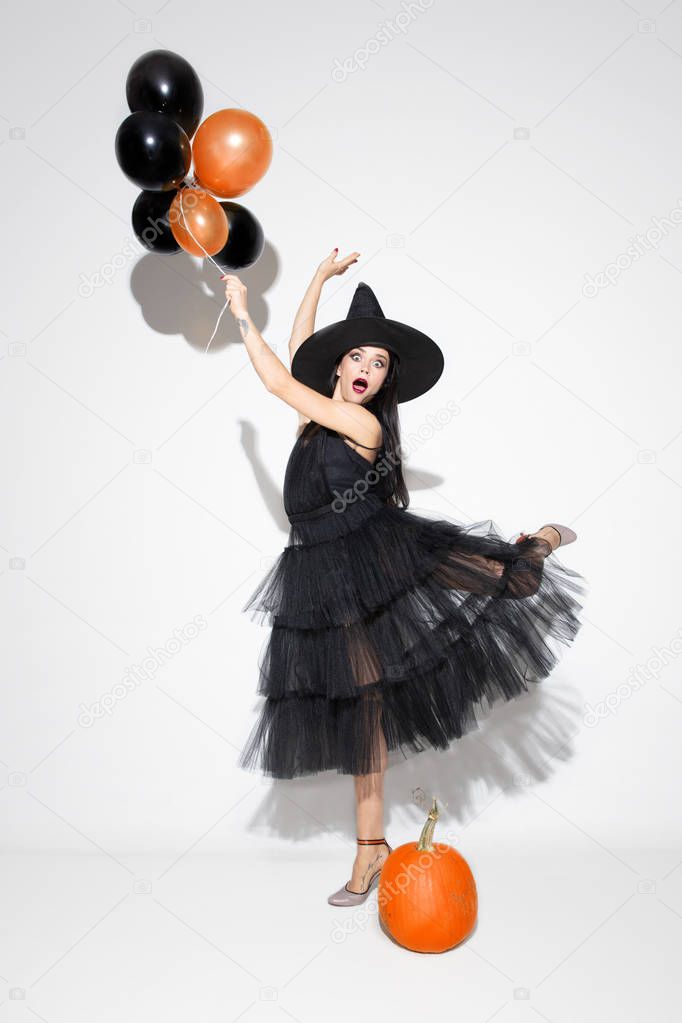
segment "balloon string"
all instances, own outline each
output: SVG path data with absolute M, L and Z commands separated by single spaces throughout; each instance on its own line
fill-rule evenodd
M 181 188 L 179 197 L 183 222 L 185 228 L 197 245 L 201 248 L 205 255 L 215 266 L 222 276 L 222 269 L 213 258 L 205 249 L 201 243 L 194 235 L 189 226 L 185 217 L 184 212 L 182 193 L 183 190 Z M 210 338 L 205 350 L 205 354 L 207 353 L 211 343 L 218 329 L 219 324 L 225 310 L 229 304 L 230 300 L 228 297 L 218 317 L 213 333 Z

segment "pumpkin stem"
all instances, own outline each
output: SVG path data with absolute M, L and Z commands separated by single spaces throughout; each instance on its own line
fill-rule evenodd
M 436 823 L 439 818 L 439 813 L 435 796 L 426 821 L 421 832 L 417 846 L 417 850 L 422 851 L 432 851 L 433 847 L 433 836 Z

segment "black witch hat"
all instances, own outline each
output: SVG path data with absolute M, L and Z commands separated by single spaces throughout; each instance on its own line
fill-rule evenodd
M 444 368 L 444 356 L 438 345 L 422 332 L 401 322 L 386 318 L 372 289 L 365 282 L 359 282 L 345 319 L 317 330 L 302 343 L 294 355 L 291 371 L 295 378 L 323 394 L 327 392 L 331 370 L 339 356 L 353 347 L 365 344 L 386 349 L 399 359 L 399 370 L 397 399 L 399 403 L 408 401 L 426 392 L 437 382 Z

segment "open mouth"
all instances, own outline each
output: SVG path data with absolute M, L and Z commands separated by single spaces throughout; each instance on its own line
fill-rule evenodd
M 357 378 L 357 379 L 353 381 L 352 386 L 353 390 L 357 393 L 363 393 L 367 390 L 368 385 L 367 381 L 361 378 Z

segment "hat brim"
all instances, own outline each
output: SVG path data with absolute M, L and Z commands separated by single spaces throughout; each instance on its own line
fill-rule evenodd
M 353 347 L 365 344 L 385 348 L 400 358 L 397 400 L 401 403 L 414 399 L 429 390 L 440 379 L 444 366 L 444 355 L 437 343 L 420 331 L 401 322 L 381 317 L 357 317 L 336 322 L 317 330 L 303 342 L 295 353 L 291 368 L 292 376 L 321 393 L 325 393 L 331 371 L 338 357 Z

